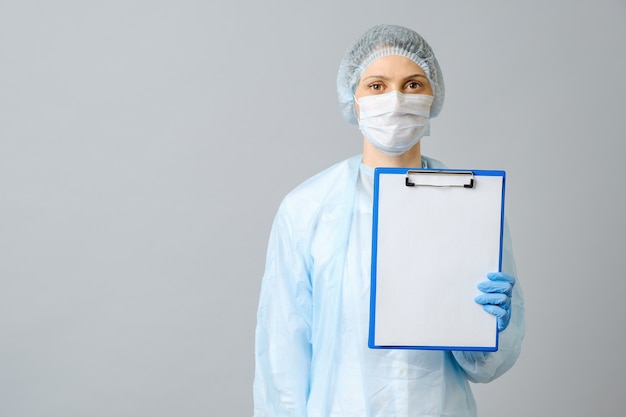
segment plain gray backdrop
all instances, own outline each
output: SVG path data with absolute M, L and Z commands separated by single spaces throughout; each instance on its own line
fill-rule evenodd
M 375 23 L 403 24 L 421 32 L 434 49 L 444 73 L 448 95 L 441 115 L 432 121 L 431 136 L 422 140 L 422 152 L 456 168 L 507 170 L 506 210 L 513 236 L 520 282 L 526 295 L 527 333 L 520 359 L 512 370 L 491 384 L 474 386 L 481 416 L 616 416 L 626 410 L 626 316 L 623 309 L 625 232 L 626 6 L 624 0 L 428 1 L 319 0 L 303 2 L 282 0 L 217 2 L 184 0 L 35 1 L 0 0 L 0 417 L 89 417 L 251 416 L 255 315 L 269 229 L 281 198 L 298 183 L 326 167 L 360 151 L 359 129 L 344 122 L 337 109 L 335 82 L 339 61 L 351 41 Z

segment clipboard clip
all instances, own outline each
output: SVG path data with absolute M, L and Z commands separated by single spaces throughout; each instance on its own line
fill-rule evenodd
M 454 171 L 432 170 L 424 171 L 426 170 L 408 170 L 406 174 L 405 183 L 407 187 L 423 186 L 436 187 L 451 187 L 474 188 L 475 182 L 474 173 L 471 171 Z M 415 183 L 410 179 L 411 174 L 428 175 L 432 176 L 437 175 L 441 178 L 441 176 L 450 176 L 449 179 L 455 178 L 454 180 L 443 182 L 439 181 Z M 465 181 L 458 181 L 462 177 L 467 177 Z

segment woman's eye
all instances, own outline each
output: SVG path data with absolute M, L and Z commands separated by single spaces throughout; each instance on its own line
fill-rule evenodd
M 421 87 L 421 84 L 417 82 L 411 82 L 406 86 L 410 89 L 417 89 Z
M 383 88 L 381 84 L 373 84 L 369 86 L 371 87 L 370 88 L 375 91 L 379 91 Z

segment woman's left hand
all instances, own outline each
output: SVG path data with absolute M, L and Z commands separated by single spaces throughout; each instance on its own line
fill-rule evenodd
M 515 283 L 515 278 L 511 275 L 501 272 L 492 272 L 487 274 L 488 281 L 480 282 L 477 287 L 485 294 L 475 297 L 475 301 L 483 306 L 485 311 L 497 317 L 498 330 L 503 331 L 509 324 L 511 313 L 511 302 L 512 290 Z

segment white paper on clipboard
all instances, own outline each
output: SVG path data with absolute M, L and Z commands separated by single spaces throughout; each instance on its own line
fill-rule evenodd
M 504 208 L 505 171 L 412 170 L 401 168 L 376 168 L 375 173 L 372 260 L 372 275 L 369 346 L 375 348 L 474 350 L 497 351 L 497 319 L 473 301 L 480 292 L 475 285 L 485 280 L 487 272 L 500 271 Z

